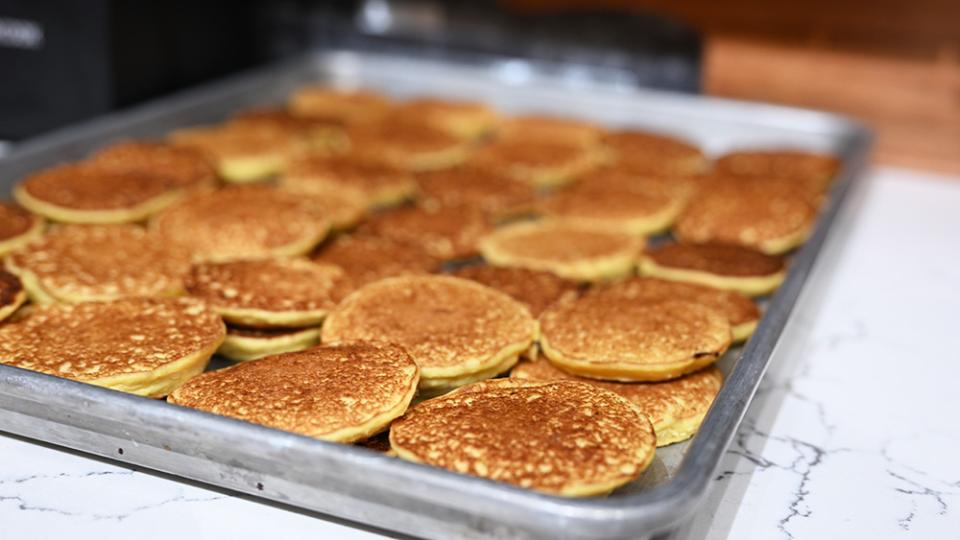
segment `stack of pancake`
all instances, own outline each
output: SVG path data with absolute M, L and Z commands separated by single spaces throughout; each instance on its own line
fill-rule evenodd
M 805 241 L 839 165 L 834 157 L 791 150 L 735 151 L 712 160 L 692 144 L 669 135 L 638 131 L 609 131 L 588 121 L 539 115 L 505 117 L 481 103 L 425 97 L 398 103 L 376 92 L 318 87 L 297 90 L 284 108 L 245 110 L 217 125 L 183 128 L 162 141 L 128 141 L 107 146 L 81 162 L 62 164 L 24 178 L 12 194 L 19 204 L 0 202 L 0 363 L 121 390 L 330 441 L 361 444 L 406 459 L 567 497 L 604 494 L 637 478 L 655 457 L 655 448 L 692 438 L 723 383 L 716 363 L 732 344 L 748 339 L 762 314 L 753 299 L 773 293 L 786 276 L 786 254 Z M 236 364 L 215 371 L 207 368 L 215 351 Z

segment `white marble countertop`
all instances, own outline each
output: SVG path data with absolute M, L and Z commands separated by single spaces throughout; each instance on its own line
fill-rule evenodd
M 862 193 L 830 241 L 784 335 L 772 365 L 724 462 L 705 506 L 673 539 L 909 538 L 914 539 L 960 538 L 960 420 L 960 348 L 950 345 L 960 330 L 960 180 L 883 168 L 871 174 Z M 281 536 L 285 538 L 378 538 L 376 532 L 185 483 L 172 478 L 134 470 L 0 434 L 0 540 L 27 538 L 244 538 Z

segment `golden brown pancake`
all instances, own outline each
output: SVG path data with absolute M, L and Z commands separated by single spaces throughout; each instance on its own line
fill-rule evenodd
M 523 115 L 503 119 L 498 126 L 497 133 L 497 138 L 508 142 L 525 142 L 529 141 L 550 142 L 555 142 L 578 145 L 594 145 L 600 138 L 602 131 L 599 127 L 591 123 L 579 120 L 541 115 Z
M 416 179 L 419 187 L 421 205 L 430 208 L 445 206 L 468 206 L 478 209 L 494 218 L 508 218 L 530 211 L 537 194 L 535 188 L 529 184 L 499 174 L 491 170 L 470 166 L 462 166 L 456 168 L 419 174 Z
M 551 188 L 570 183 L 579 176 L 597 167 L 603 159 L 602 152 L 594 145 L 586 145 L 564 141 L 528 139 L 509 140 L 499 139 L 478 150 L 471 159 L 470 163 L 516 180 L 526 182 L 538 188 Z
M 310 210 L 322 221 L 329 222 L 335 231 L 341 231 L 352 228 L 365 218 L 370 202 L 363 193 L 355 189 L 332 184 L 313 186 L 308 192 L 287 189 L 281 186 L 281 190 L 290 191 Z
M 637 173 L 673 176 L 681 177 L 702 174 L 709 167 L 709 162 L 700 149 L 690 143 L 669 136 L 639 131 L 621 131 L 606 134 L 601 141 L 610 151 L 618 167 Z
M 700 185 L 673 227 L 674 236 L 683 243 L 726 243 L 755 249 L 767 254 L 779 254 L 790 250 L 804 242 L 812 229 L 816 214 L 816 209 L 805 194 L 782 183 L 748 178 L 712 177 L 701 180 Z
M 190 264 L 189 253 L 164 241 L 155 234 L 135 225 L 69 225 L 55 229 L 40 239 L 10 254 L 8 258 L 8 267 L 22 279 L 32 300 L 37 303 L 102 301 L 130 297 L 170 297 L 184 293 L 182 279 Z
M 79 163 L 58 166 L 41 171 L 25 179 L 14 190 L 15 199 L 30 211 L 56 221 L 71 223 L 117 223 L 141 221 L 166 207 L 182 196 L 183 191 L 171 185 L 167 177 L 137 172 L 122 172 L 90 163 Z
M 309 144 L 311 152 L 318 153 L 336 153 L 348 150 L 349 142 L 341 124 L 335 121 L 296 116 L 285 109 L 261 108 L 263 109 L 250 109 L 240 112 L 229 120 L 227 125 L 248 129 L 256 129 L 274 131 L 285 131 L 302 138 Z
M 840 167 L 841 163 L 839 159 L 831 155 L 792 150 L 758 150 L 732 152 L 717 159 L 715 166 L 717 173 L 735 176 L 762 179 L 786 179 L 797 187 L 817 199 L 824 195 Z
M 443 260 L 454 260 L 474 257 L 478 254 L 477 244 L 480 238 L 489 232 L 492 227 L 487 217 L 478 209 L 467 207 L 441 207 L 434 209 L 410 206 L 397 209 L 374 216 L 361 227 L 364 232 L 401 242 L 418 245 L 430 256 Z
M 780 256 L 771 256 L 743 247 L 720 244 L 667 244 L 648 249 L 641 258 L 640 269 L 641 274 L 657 278 L 686 282 L 727 290 L 736 291 L 749 296 L 757 296 L 767 294 L 775 290 L 783 281 L 786 273 L 784 259 Z
M 581 377 L 564 372 L 544 358 L 532 361 L 522 361 L 513 368 L 510 376 L 526 380 L 543 381 L 570 380 L 588 383 L 616 393 L 629 400 L 643 412 L 651 422 L 656 433 L 657 447 L 664 446 L 688 439 L 694 435 L 720 389 L 723 381 L 722 372 L 715 367 L 710 367 L 670 381 L 629 383 L 602 381 Z
M 289 256 L 307 254 L 326 236 L 330 226 L 320 219 L 309 205 L 290 193 L 267 186 L 230 187 L 216 192 L 194 195 L 179 202 L 156 217 L 150 225 L 163 238 L 190 251 L 196 260 L 229 260 L 275 256 Z
M 498 379 L 470 385 L 445 396 L 420 403 L 393 424 L 390 431 L 391 447 L 400 458 L 561 496 L 576 497 L 604 494 L 639 477 L 653 459 L 656 439 L 650 421 L 631 403 L 617 394 L 584 383 L 569 381 L 537 382 L 514 379 Z
M 238 362 L 247 361 L 271 355 L 302 350 L 318 344 L 320 339 L 320 327 L 294 328 L 258 328 L 235 326 L 227 326 L 227 335 L 216 354 Z
M 537 334 L 536 322 L 524 306 L 503 293 L 467 280 L 446 276 L 431 275 L 388 278 L 365 286 L 344 299 L 327 317 L 322 330 L 322 342 L 375 340 L 394 343 L 405 348 L 421 367 L 421 389 L 450 388 L 491 377 L 506 371 L 515 364 L 519 354 L 529 348 Z
M 337 292 L 344 288 L 345 273 L 339 267 L 295 258 L 272 258 L 195 264 L 185 278 L 184 283 L 188 294 L 205 301 L 230 324 L 259 327 L 301 327 L 318 325 L 335 305 Z
M 282 172 L 290 160 L 306 152 L 310 146 L 302 134 L 283 128 L 242 123 L 205 127 L 197 127 L 177 130 L 168 135 L 170 142 L 176 146 L 192 148 L 207 154 L 216 165 L 219 174 L 224 180 L 234 183 L 246 183 L 262 181 Z
M 370 160 L 359 159 L 354 156 L 339 156 L 333 157 L 311 156 L 301 158 L 292 162 L 280 180 L 280 186 L 290 190 L 303 193 L 315 193 L 334 188 L 354 191 L 365 199 L 368 206 L 375 207 L 392 206 L 412 197 L 416 190 L 416 183 L 410 174 L 387 165 Z
M 409 101 L 398 106 L 393 114 L 403 122 L 421 122 L 461 138 L 470 139 L 477 138 L 491 131 L 496 124 L 497 116 L 488 106 L 480 102 L 462 101 L 434 98 L 420 98 Z
M 212 355 L 224 338 L 224 326 L 221 318 L 199 301 L 187 298 L 162 299 L 132 298 L 108 302 L 90 302 L 70 305 L 62 304 L 35 307 L 27 316 L 0 326 L 0 363 L 149 397 L 162 397 L 191 377 L 203 371 Z
M 568 294 L 573 294 L 580 289 L 577 283 L 563 279 L 551 273 L 536 271 L 520 268 L 511 268 L 482 265 L 465 266 L 453 272 L 454 276 L 471 280 L 500 291 L 510 296 L 528 307 L 534 317 L 538 317 L 543 310 L 558 299 Z
M 550 272 L 566 279 L 578 281 L 599 281 L 617 279 L 633 272 L 639 253 L 643 246 L 642 239 L 632 235 L 555 220 L 515 223 L 501 228 L 480 240 L 480 250 L 485 260 L 493 266 L 517 267 Z
M 760 317 L 759 309 L 750 299 L 739 293 L 696 284 L 650 278 L 634 278 L 610 286 L 611 292 L 616 289 L 616 294 L 631 298 L 640 303 L 655 303 L 673 299 L 689 301 L 704 305 L 723 315 L 730 325 L 733 342 L 739 342 L 748 338 L 755 328 Z
M 657 381 L 670 379 L 695 371 L 713 363 L 726 351 L 731 341 L 731 328 L 725 316 L 713 308 L 687 300 L 640 301 L 617 286 L 587 291 L 576 298 L 563 298 L 545 310 L 539 318 L 541 331 L 540 348 L 549 360 L 565 371 L 585 377 L 621 381 Z
M 0 321 L 3 321 L 13 314 L 21 306 L 27 301 L 27 295 L 21 282 L 17 276 L 6 271 L 0 268 Z
M 455 166 L 465 161 L 472 148 L 472 142 L 442 130 L 421 123 L 392 120 L 386 122 L 349 127 L 347 133 L 351 143 L 351 153 L 361 159 L 378 161 L 399 169 L 409 171 L 422 171 L 437 170 Z
M 383 119 L 390 113 L 392 106 L 389 100 L 380 94 L 363 90 L 344 90 L 321 86 L 308 86 L 298 90 L 291 95 L 288 105 L 293 114 L 299 116 L 338 122 L 347 124 L 375 122 Z
M 320 439 L 345 443 L 364 439 L 386 428 L 391 421 L 404 413 L 417 390 L 418 366 L 399 346 L 363 343 L 325 345 L 263 358 L 197 376 L 173 392 L 167 400 L 171 403 L 194 408 Z
M 0 257 L 4 256 L 10 252 L 23 246 L 41 236 L 44 230 L 44 221 L 40 216 L 33 214 L 13 202 L 0 201 Z
M 114 144 L 99 151 L 89 158 L 89 162 L 108 169 L 123 173 L 157 175 L 167 180 L 170 185 L 180 188 L 209 188 L 215 186 L 218 181 L 217 172 L 206 155 L 195 149 L 179 147 L 159 142 L 145 141 L 127 141 Z
M 439 271 L 441 264 L 438 259 L 429 255 L 417 245 L 409 244 L 388 238 L 363 234 L 342 235 L 321 248 L 319 252 L 313 256 L 313 260 L 338 266 L 343 269 L 353 285 L 359 287 L 384 278 L 406 275 L 427 274 Z

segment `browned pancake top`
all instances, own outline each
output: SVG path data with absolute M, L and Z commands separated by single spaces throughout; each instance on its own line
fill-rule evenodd
M 664 211 L 671 205 L 679 204 L 679 198 L 682 192 L 679 187 L 672 189 L 662 183 L 650 181 L 645 182 L 622 170 L 614 169 L 601 169 L 581 178 L 578 183 L 554 192 L 539 205 L 539 209 L 545 214 L 553 217 L 584 218 L 594 220 L 609 220 L 641 218 Z
M 310 156 L 293 160 L 288 166 L 281 180 L 281 185 L 293 190 L 308 192 L 321 190 L 332 184 L 356 190 L 368 197 L 373 197 L 383 190 L 403 189 L 407 186 L 413 186 L 414 179 L 407 173 L 374 160 L 360 158 L 349 156 Z
M 125 209 L 138 206 L 164 194 L 171 189 L 169 181 L 161 175 L 127 171 L 120 171 L 89 163 L 56 166 L 34 174 L 23 181 L 22 188 L 33 198 L 59 207 L 80 210 L 108 210 Z
M 792 150 L 760 150 L 733 152 L 720 157 L 714 165 L 718 173 L 763 179 L 780 178 L 793 181 L 801 188 L 813 194 L 822 194 L 827 188 L 840 167 L 840 160 L 831 155 Z
M 430 255 L 439 259 L 447 260 L 468 258 L 477 254 L 477 244 L 480 238 L 491 230 L 491 225 L 485 215 L 474 207 L 442 207 L 434 209 L 409 206 L 382 213 L 373 217 L 361 227 L 364 232 L 419 246 Z
M 428 254 L 415 244 L 409 244 L 388 238 L 361 234 L 339 236 L 324 247 L 312 258 L 317 261 L 336 265 L 342 268 L 355 286 L 359 287 L 371 282 L 388 277 L 413 274 L 427 274 L 440 270 L 440 261 Z
M 370 91 L 360 90 L 345 90 L 319 86 L 303 87 L 291 96 L 289 105 L 291 110 L 295 115 L 347 123 L 368 122 L 379 120 L 385 117 L 391 109 L 391 104 L 384 96 Z
M 23 291 L 23 287 L 18 277 L 0 268 L 0 310 L 13 304 L 21 295 Z
M 747 297 L 735 291 L 722 290 L 695 284 L 651 278 L 638 277 L 597 289 L 595 294 L 609 294 L 628 298 L 641 303 L 655 303 L 672 299 L 684 300 L 702 304 L 725 316 L 732 327 L 758 319 L 760 315 L 757 305 Z
M 350 344 L 318 346 L 306 350 L 275 355 L 206 373 L 193 378 L 173 392 L 168 400 L 173 403 L 280 429 L 320 438 L 332 435 L 341 430 L 359 427 L 397 407 L 416 385 L 419 371 L 413 359 L 397 346 L 356 343 Z
M 193 266 L 184 281 L 189 294 L 205 301 L 216 308 L 241 309 L 253 309 L 279 312 L 329 310 L 335 305 L 338 292 L 344 287 L 345 274 L 339 267 L 327 264 L 314 263 L 305 259 L 273 258 L 274 259 L 242 260 L 219 263 L 200 263 Z
M 490 125 L 494 120 L 494 112 L 482 102 L 462 101 L 434 98 L 417 98 L 399 105 L 394 112 L 395 117 L 405 122 L 422 122 L 440 129 L 449 130 L 452 124 L 458 121 L 470 120 Z M 486 126 L 481 125 L 477 130 L 483 130 Z
M 217 159 L 254 156 L 277 153 L 295 155 L 306 147 L 301 134 L 282 127 L 241 123 L 239 124 L 227 124 L 209 127 L 199 127 L 184 129 L 172 132 L 169 136 L 170 142 L 177 146 L 193 148 L 205 153 Z
M 136 174 L 150 174 L 159 176 L 167 180 L 173 187 L 213 186 L 217 180 L 216 170 L 204 154 L 194 149 L 174 146 L 159 142 L 139 141 L 129 141 L 112 145 L 99 151 L 90 158 L 91 162 L 114 171 Z
M 334 129 L 340 129 L 340 123 L 332 119 L 328 120 L 318 119 L 293 115 L 290 111 L 280 108 L 256 108 L 242 111 L 231 118 L 228 124 L 250 128 L 287 131 L 294 134 L 306 136 L 319 131 Z
M 347 135 L 351 142 L 351 148 L 359 154 L 365 156 L 376 156 L 383 152 L 402 154 L 437 151 L 459 146 L 463 143 L 459 138 L 445 131 L 420 122 L 414 122 L 392 119 L 393 120 L 372 124 L 348 127 Z
M 541 355 L 537 360 L 520 362 L 511 372 L 511 377 L 541 381 L 568 380 L 584 382 L 617 393 L 639 407 L 656 427 L 666 421 L 671 423 L 705 413 L 719 391 L 723 380 L 722 372 L 714 366 L 676 379 L 660 382 L 640 382 L 632 383 L 603 381 L 576 376 L 565 372 L 555 366 Z
M 574 119 L 542 115 L 525 115 L 504 119 L 499 125 L 497 131 L 497 137 L 505 141 L 515 142 L 520 141 L 552 141 L 580 145 L 589 144 L 595 141 L 600 137 L 601 131 L 599 127 L 588 122 Z
M 520 258 L 562 262 L 571 262 L 637 252 L 641 247 L 641 241 L 630 235 L 610 231 L 587 228 L 573 224 L 552 220 L 542 222 L 524 223 L 501 228 L 488 238 L 499 250 Z
M 622 397 L 587 384 L 569 381 L 543 383 L 513 379 L 497 379 L 470 385 L 445 396 L 420 403 L 392 424 L 390 437 L 392 447 L 412 456 L 418 461 L 462 473 L 493 479 L 536 490 L 555 493 L 582 486 L 624 483 L 639 475 L 649 460 L 655 443 L 655 436 L 649 421 Z
M 369 206 L 369 199 L 363 192 L 336 184 L 331 184 L 312 186 L 309 191 L 299 191 L 291 189 L 280 188 L 295 194 L 305 207 L 314 213 L 318 219 L 329 223 L 336 228 L 348 228 L 363 219 Z
M 20 236 L 30 231 L 39 222 L 40 218 L 24 209 L 15 203 L 0 201 L 0 241 L 6 240 Z
M 431 275 L 389 278 L 368 285 L 354 292 L 329 314 L 322 331 L 322 342 L 367 340 L 391 342 L 405 347 L 423 368 L 455 367 L 473 361 L 490 359 L 507 347 L 530 339 L 535 333 L 535 322 L 525 307 L 503 293 L 467 280 L 446 276 Z
M 35 242 L 9 255 L 11 266 L 21 272 L 33 275 L 47 293 L 57 298 L 110 299 L 133 296 L 163 296 L 182 293 L 182 279 L 189 266 L 190 253 L 135 225 L 73 225 L 57 228 Z
M 507 174 L 506 169 L 514 167 L 537 168 L 561 167 L 579 161 L 594 151 L 588 146 L 562 141 L 526 139 L 516 140 L 497 140 L 481 148 L 471 159 L 471 163 L 480 167 L 484 167 L 503 174 Z
M 578 290 L 579 286 L 574 282 L 563 279 L 551 273 L 518 268 L 509 268 L 484 265 L 477 265 L 464 267 L 454 272 L 455 276 L 472 280 L 505 293 L 527 306 L 536 318 L 545 308 L 566 294 L 571 294 Z
M 416 179 L 420 189 L 420 196 L 425 205 L 456 206 L 468 206 L 477 208 L 488 214 L 499 214 L 522 210 L 532 204 L 536 197 L 536 189 L 531 185 L 497 173 L 492 170 L 471 166 L 462 166 L 455 168 L 419 174 Z
M 636 172 L 675 175 L 689 175 L 701 173 L 707 167 L 707 161 L 703 153 L 694 145 L 679 139 L 664 135 L 637 131 L 621 131 L 608 134 L 603 138 L 603 143 L 613 151 L 620 167 Z
M 665 244 L 655 248 L 648 249 L 645 255 L 659 265 L 664 267 L 699 271 L 721 276 L 744 277 L 767 276 L 781 272 L 785 266 L 783 257 L 768 255 L 740 246 L 717 244 Z
M 151 371 L 191 355 L 204 351 L 211 352 L 223 339 L 225 330 L 221 319 L 200 301 L 187 298 L 165 299 L 132 298 L 110 302 L 91 302 L 72 305 L 37 306 L 25 318 L 0 326 L 0 363 L 78 380 L 94 380 L 116 375 Z

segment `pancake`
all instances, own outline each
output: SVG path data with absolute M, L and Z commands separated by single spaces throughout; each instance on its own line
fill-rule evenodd
M 519 354 L 530 347 L 537 335 L 537 324 L 524 306 L 503 293 L 467 280 L 446 276 L 431 275 L 388 278 L 365 286 L 344 299 L 327 317 L 322 330 L 322 342 L 373 340 L 395 343 L 405 348 L 421 367 L 420 389 L 447 389 L 491 377 L 509 370 L 516 362 Z
M 21 278 L 33 302 L 42 304 L 58 302 L 71 303 L 112 300 L 129 297 L 171 297 L 184 293 L 182 279 L 189 267 L 189 253 L 163 241 L 155 234 L 135 225 L 118 225 L 72 225 L 56 228 L 40 239 L 10 254 L 7 262 L 9 269 Z
M 216 354 L 234 361 L 240 362 L 252 360 L 275 354 L 302 350 L 313 346 L 320 342 L 320 327 L 296 328 L 254 328 L 234 326 L 228 326 L 225 339 Z
M 480 240 L 480 248 L 483 258 L 492 266 L 517 267 L 550 272 L 566 279 L 591 282 L 618 279 L 633 272 L 643 241 L 632 235 L 552 220 L 512 224 L 501 228 Z
M 212 355 L 224 338 L 224 325 L 219 316 L 197 300 L 185 298 L 166 299 L 132 298 L 108 302 L 90 302 L 72 305 L 63 304 L 35 307 L 27 316 L 0 326 L 0 363 L 148 397 L 163 397 L 191 377 L 203 371 Z
M 328 441 L 348 443 L 364 439 L 385 429 L 390 422 L 405 412 L 416 391 L 419 376 L 417 364 L 400 347 L 384 344 L 355 343 L 319 346 L 301 351 L 285 353 L 239 364 L 225 369 L 209 372 L 193 378 L 170 395 L 168 402 Z
M 405 122 L 421 122 L 460 138 L 467 139 L 476 139 L 491 131 L 497 122 L 497 115 L 487 106 L 481 102 L 462 101 L 434 98 L 418 98 L 399 105 L 394 112 L 395 116 Z
M 195 264 L 185 278 L 184 283 L 188 294 L 204 301 L 226 321 L 232 324 L 265 328 L 278 327 L 301 327 L 318 325 L 336 304 L 338 292 L 344 289 L 345 274 L 339 267 L 312 262 L 305 259 L 276 258 Z
M 262 108 L 244 110 L 234 116 L 227 122 L 228 126 L 250 129 L 285 131 L 303 139 L 313 153 L 337 153 L 345 151 L 349 148 L 349 142 L 343 129 L 339 122 L 331 120 L 314 119 L 296 116 L 285 109 Z
M 695 284 L 651 278 L 633 278 L 610 286 L 610 291 L 642 303 L 656 303 L 672 299 L 689 301 L 704 305 L 723 315 L 730 325 L 733 342 L 740 342 L 745 340 L 751 335 L 757 324 L 760 317 L 760 310 L 749 298 L 737 292 L 722 290 Z
M 591 384 L 618 394 L 631 402 L 641 410 L 652 423 L 656 436 L 656 445 L 661 447 L 691 438 L 696 432 L 720 389 L 723 381 L 722 372 L 715 367 L 710 367 L 670 381 L 645 383 L 626 383 L 602 381 L 580 377 L 562 371 L 545 359 L 522 361 L 515 366 L 509 375 L 513 378 L 536 381 L 572 380 Z
M 766 295 L 776 290 L 783 281 L 786 273 L 783 257 L 767 255 L 742 247 L 719 244 L 666 244 L 655 248 L 648 249 L 641 258 L 640 273 L 652 277 L 690 283 L 726 290 L 735 291 L 748 296 Z
M 327 234 L 329 227 L 309 205 L 290 193 L 266 186 L 230 187 L 216 192 L 194 195 L 167 209 L 153 220 L 151 227 L 163 238 L 190 251 L 196 260 L 219 261 L 237 259 L 303 255 L 312 250 Z
M 351 153 L 360 159 L 378 161 L 401 170 L 414 172 L 436 170 L 452 167 L 464 162 L 472 149 L 472 142 L 422 123 L 392 120 L 387 122 L 348 127 L 347 134 L 351 142 Z
M 439 271 L 441 264 L 439 260 L 431 256 L 418 246 L 386 238 L 363 234 L 351 234 L 337 237 L 312 257 L 318 262 L 336 265 L 343 269 L 352 285 L 359 287 L 387 277 L 433 273 Z
M 183 190 L 171 185 L 165 176 L 135 172 L 121 172 L 105 167 L 88 163 L 79 163 L 58 166 L 40 171 L 22 181 L 14 190 L 14 198 L 28 210 L 54 221 L 89 224 L 120 223 L 141 221 L 167 207 L 183 195 Z
M 618 167 L 637 173 L 684 177 L 701 174 L 709 168 L 709 162 L 701 150 L 692 144 L 669 136 L 639 131 L 621 131 L 606 134 L 601 141 L 610 152 L 612 159 L 616 162 Z
M 390 427 L 391 448 L 403 459 L 444 468 L 452 471 L 509 483 L 521 487 L 561 496 L 576 497 L 604 494 L 639 477 L 654 458 L 656 440 L 650 421 L 630 402 L 616 394 L 591 385 L 572 381 L 537 382 L 514 379 L 498 379 L 470 385 L 445 396 L 423 402 L 412 408 Z
M 538 188 L 551 188 L 567 184 L 573 181 L 579 176 L 593 169 L 601 163 L 603 156 L 596 145 L 587 145 L 555 140 L 520 139 L 516 140 L 496 140 L 477 151 L 471 159 L 470 163 L 479 167 L 488 169 L 515 180 L 526 182 Z
M 836 156 L 793 150 L 757 150 L 753 151 L 740 151 L 729 153 L 718 158 L 715 163 L 715 171 L 720 174 L 761 179 L 785 179 L 815 199 L 821 198 L 826 192 L 830 184 L 840 168 L 841 162 Z
M 383 119 L 391 112 L 392 106 L 390 102 L 386 97 L 370 91 L 337 89 L 323 86 L 308 86 L 298 90 L 291 95 L 288 104 L 289 110 L 296 116 L 318 119 L 346 124 L 375 122 Z
M 185 189 L 214 187 L 218 181 L 216 170 L 206 155 L 195 149 L 178 147 L 159 142 L 143 141 L 127 141 L 114 144 L 99 151 L 89 158 L 89 162 L 107 169 L 122 173 L 158 175 L 162 177 L 172 186 Z
M 416 184 L 412 176 L 408 173 L 375 161 L 360 159 L 350 156 L 325 157 L 310 156 L 294 160 L 280 180 L 280 184 L 283 188 L 302 193 L 315 193 L 334 188 L 354 191 L 365 199 L 368 207 L 384 207 L 396 205 L 412 197 L 416 190 Z
M 16 204 L 0 200 L 0 258 L 27 244 L 42 235 L 44 230 L 44 221 L 40 216 L 33 214 Z
M 701 180 L 699 188 L 673 226 L 673 235 L 682 243 L 721 243 L 737 245 L 757 250 L 767 254 L 778 254 L 786 252 L 802 244 L 810 234 L 816 215 L 816 209 L 805 194 L 780 182 L 743 178 L 715 177 Z
M 319 220 L 330 223 L 331 227 L 336 231 L 351 229 L 364 219 L 367 213 L 370 202 L 364 194 L 358 190 L 333 184 L 313 186 L 309 192 L 296 191 L 281 187 L 281 190 L 293 193 L 303 204 L 307 208 L 315 214 Z
M 303 135 L 288 129 L 244 124 L 227 124 L 218 126 L 189 128 L 174 131 L 168 137 L 170 142 L 176 146 L 192 148 L 205 153 L 215 163 L 218 173 L 225 181 L 233 183 L 247 183 L 265 180 L 282 172 L 291 159 L 306 152 L 309 146 Z
M 11 316 L 21 306 L 26 302 L 27 298 L 26 292 L 21 282 L 17 276 L 0 268 L 0 322 Z
M 536 189 L 528 183 L 520 182 L 487 169 L 470 166 L 463 166 L 445 170 L 417 174 L 421 206 L 432 208 L 444 206 L 467 206 L 475 208 L 496 219 L 507 219 L 530 211 L 537 196 Z
M 686 300 L 668 300 L 657 302 L 640 301 L 615 286 L 586 292 L 577 298 L 563 298 L 545 310 L 540 317 L 540 348 L 550 361 L 565 371 L 589 378 L 624 381 L 657 381 L 671 379 L 695 371 L 713 363 L 726 351 L 731 341 L 731 328 L 724 315 L 710 307 Z
M 540 115 L 523 115 L 503 119 L 498 126 L 496 135 L 498 139 L 510 142 L 525 142 L 529 141 L 552 142 L 585 146 L 594 144 L 599 141 L 602 131 L 599 127 L 591 123 L 574 119 Z
M 361 226 L 362 232 L 404 243 L 417 245 L 430 256 L 442 260 L 459 260 L 475 257 L 478 253 L 477 245 L 480 239 L 493 228 L 485 214 L 474 208 L 466 207 L 442 207 L 431 209 L 410 206 L 397 209 L 374 216 Z
M 680 186 L 657 181 L 645 181 L 630 173 L 616 169 L 601 169 L 584 175 L 575 185 L 554 192 L 538 205 L 539 212 L 546 216 L 592 227 L 641 236 L 659 232 L 668 228 L 680 213 L 685 203 L 685 192 Z
M 538 317 L 543 310 L 562 297 L 569 294 L 574 294 L 579 290 L 579 286 L 574 282 L 563 279 L 551 273 L 536 271 L 520 268 L 511 268 L 482 265 L 465 266 L 455 271 L 451 274 L 457 277 L 471 280 L 505 293 L 526 306 L 534 317 Z

